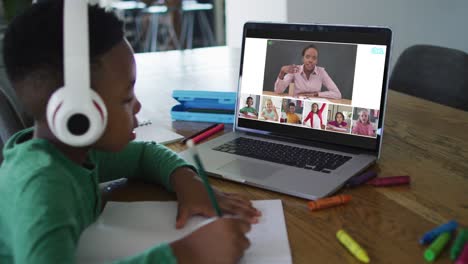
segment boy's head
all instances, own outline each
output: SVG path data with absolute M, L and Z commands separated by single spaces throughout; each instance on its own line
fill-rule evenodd
M 291 102 L 289 104 L 289 112 L 291 113 L 295 113 L 295 107 L 296 109 L 295 103 Z
M 46 125 L 46 108 L 48 100 L 54 91 L 63 86 L 63 1 L 47 1 L 34 5 L 12 21 L 5 34 L 3 55 L 8 76 L 19 98 L 27 112 L 35 119 L 38 124 Z M 139 111 L 140 105 L 133 93 L 136 72 L 132 49 L 124 38 L 123 25 L 112 13 L 105 12 L 101 7 L 93 6 L 88 9 L 91 81 L 91 86 L 102 98 L 108 111 L 108 123 L 104 134 L 94 146 L 106 150 L 119 150 L 129 142 L 134 136 L 132 131 L 136 123 L 135 114 Z
M 252 104 L 253 106 L 253 98 L 249 96 L 248 98 L 247 96 L 246 104 L 250 107 Z

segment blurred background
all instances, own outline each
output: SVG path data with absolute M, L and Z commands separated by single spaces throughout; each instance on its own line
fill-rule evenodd
M 468 87 L 468 36 L 464 27 L 468 24 L 468 0 L 441 1 L 437 0 L 356 0 L 352 1 L 344 0 L 180 0 L 89 0 L 89 2 L 99 4 L 114 12 L 125 21 L 126 34 L 136 53 L 156 52 L 174 50 L 188 50 L 205 47 L 224 46 L 240 54 L 243 24 L 247 21 L 271 21 L 276 22 L 371 25 L 388 26 L 393 30 L 394 35 L 389 68 L 389 88 L 402 92 L 468 111 L 468 97 L 465 92 Z M 33 0 L 0 0 L 0 41 L 9 20 L 28 6 L 32 5 Z M 0 55 L 0 88 L 16 105 L 15 98 L 11 91 Z M 217 56 L 212 52 L 207 52 L 207 56 Z M 235 55 L 233 59 L 240 61 Z
M 378 0 L 357 0 L 353 1 L 339 0 L 320 1 L 316 0 L 137 0 L 133 1 L 113 0 L 90 0 L 111 9 L 126 21 L 127 36 L 131 40 L 136 52 L 161 51 L 175 49 L 186 49 L 224 45 L 237 48 L 241 46 L 243 24 L 247 21 L 264 21 L 310 23 L 321 23 L 388 26 L 394 31 L 394 39 L 390 72 L 403 51 L 412 46 L 421 44 L 442 47 L 468 53 L 468 34 L 464 34 L 463 30 L 468 21 L 468 1 L 462 0 L 441 1 L 437 0 L 396 0 L 392 1 Z M 31 4 L 31 0 L 1 0 L 0 5 L 0 35 L 7 22 L 4 16 L 11 17 L 16 11 L 4 13 L 4 7 L 11 10 L 19 10 Z
M 125 23 L 126 36 L 137 53 L 142 52 L 150 52 L 180 49 L 188 49 L 213 46 L 225 45 L 225 0 L 219 0 L 126 0 L 91 0 L 90 3 L 96 3 L 116 13 Z M 32 3 L 32 0 L 3 0 L 0 4 L 0 34 L 3 35 L 3 32 L 10 19 Z
M 112 0 L 100 0 L 98 4 L 114 11 L 125 23 L 126 35 L 136 52 L 150 52 L 171 50 L 178 49 L 188 49 L 221 45 L 225 45 L 225 5 L 224 0 L 140 0 L 133 1 Z

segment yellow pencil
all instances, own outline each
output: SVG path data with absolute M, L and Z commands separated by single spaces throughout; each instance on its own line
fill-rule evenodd
M 362 249 L 360 245 L 348 234 L 342 229 L 340 229 L 336 234 L 337 239 L 360 261 L 365 263 L 369 263 L 371 261 L 370 260 L 367 254 L 364 249 Z

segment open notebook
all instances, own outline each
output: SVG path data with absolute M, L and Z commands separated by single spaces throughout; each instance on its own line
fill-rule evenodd
M 119 259 L 137 254 L 149 248 L 164 242 L 170 242 L 178 239 L 188 234 L 194 230 L 214 220 L 214 218 L 208 219 L 201 217 L 194 217 L 189 220 L 186 227 L 180 230 L 175 229 L 175 223 L 177 208 L 177 202 L 110 202 L 106 206 L 98 221 L 85 230 L 80 239 L 77 252 L 77 263 L 101 263 Z M 254 206 L 263 212 L 259 223 L 253 226 L 248 236 L 252 244 L 239 263 L 287 264 L 292 262 L 281 200 L 264 200 L 262 201 L 253 201 Z
M 168 144 L 182 140 L 185 137 L 170 130 L 170 129 L 153 124 L 150 120 L 145 120 L 147 121 L 139 122 L 139 126 L 135 129 L 136 135 L 136 141 L 154 141 L 160 144 Z

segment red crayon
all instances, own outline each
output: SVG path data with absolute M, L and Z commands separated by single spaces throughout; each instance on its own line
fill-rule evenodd
M 192 138 L 193 143 L 196 144 L 201 141 L 211 136 L 220 131 L 224 130 L 224 124 L 218 124 L 218 125 L 209 130 L 202 133 L 202 134 L 195 136 L 197 137 Z
M 410 183 L 410 177 L 408 176 L 394 176 L 390 177 L 378 178 L 373 179 L 366 183 L 377 187 L 393 186 L 400 185 L 405 185 Z
M 208 131 L 212 129 L 218 125 L 220 124 L 214 124 L 210 126 L 192 135 L 185 138 L 182 142 L 184 144 L 186 144 L 188 140 L 192 139 L 197 136 L 204 133 L 204 132 Z
M 455 263 L 456 264 L 468 264 L 468 243 L 465 243 L 464 248 L 461 254 Z

